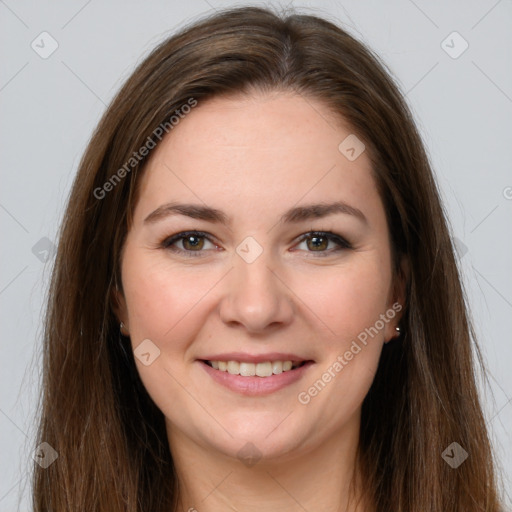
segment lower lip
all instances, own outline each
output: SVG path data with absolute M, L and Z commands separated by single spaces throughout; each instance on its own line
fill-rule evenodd
M 297 381 L 303 377 L 308 368 L 314 364 L 311 360 L 298 368 L 267 377 L 246 377 L 238 375 L 234 375 L 224 371 L 217 370 L 211 367 L 203 361 L 198 361 L 204 369 L 214 380 L 232 391 L 245 395 L 254 396 L 266 395 L 277 391 Z

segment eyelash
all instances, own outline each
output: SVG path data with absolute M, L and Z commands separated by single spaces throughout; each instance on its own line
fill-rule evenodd
M 211 242 L 212 244 L 217 245 L 208 234 L 200 231 L 184 231 L 168 237 L 161 242 L 160 247 L 171 251 L 171 252 L 184 254 L 188 257 L 201 257 L 204 250 L 194 251 L 181 249 L 171 246 L 176 242 L 184 239 L 188 236 L 195 236 L 199 238 L 204 238 Z M 297 244 L 299 244 L 308 239 L 314 237 L 325 238 L 329 241 L 335 242 L 339 246 L 335 249 L 320 251 L 306 251 L 312 253 L 316 253 L 320 255 L 320 257 L 327 256 L 335 252 L 348 249 L 352 249 L 352 245 L 344 238 L 334 233 L 326 231 L 310 231 L 301 236 Z

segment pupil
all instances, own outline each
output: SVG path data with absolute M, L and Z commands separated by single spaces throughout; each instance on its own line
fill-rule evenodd
M 192 247 L 195 248 L 202 246 L 201 245 L 200 237 L 193 235 L 191 235 L 184 239 L 184 244 Z
M 327 240 L 323 237 L 322 237 L 315 236 L 311 238 L 311 242 L 312 242 L 314 248 L 325 248 L 325 240 Z

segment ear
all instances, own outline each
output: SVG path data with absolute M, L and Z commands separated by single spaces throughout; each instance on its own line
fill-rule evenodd
M 128 314 L 126 302 L 124 295 L 122 291 L 118 289 L 117 285 L 112 287 L 110 296 L 112 309 L 119 323 L 123 323 L 127 328 L 129 327 L 128 320 Z
M 407 291 L 407 285 L 410 273 L 409 260 L 404 256 L 402 256 L 400 262 L 399 268 L 394 277 L 394 281 L 391 288 L 390 296 L 388 302 L 388 310 L 391 320 L 386 324 L 385 341 L 386 343 L 391 340 L 400 336 L 400 332 L 395 329 L 400 326 L 400 321 L 404 313 L 406 307 Z

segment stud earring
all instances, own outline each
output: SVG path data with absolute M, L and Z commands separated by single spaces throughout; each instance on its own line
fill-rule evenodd
M 128 332 L 124 323 L 122 321 L 120 324 L 120 331 L 121 335 L 127 337 L 129 336 L 129 332 Z

